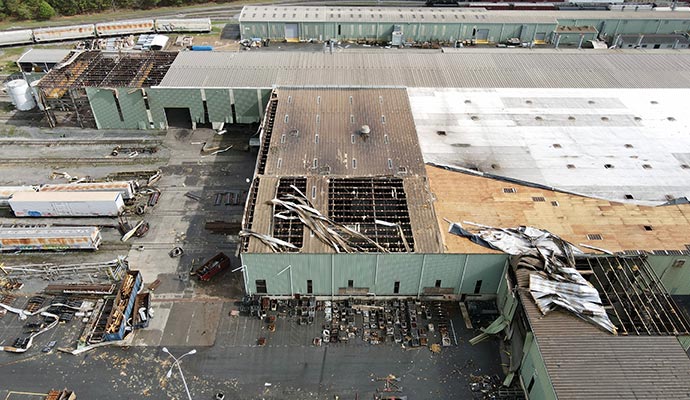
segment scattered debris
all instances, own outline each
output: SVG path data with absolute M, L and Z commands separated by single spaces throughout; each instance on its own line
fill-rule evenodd
M 187 192 L 186 191 L 185 196 L 196 201 L 199 201 L 199 203 L 202 199 L 201 195 L 191 192 Z
M 174 258 L 179 257 L 184 254 L 184 250 L 180 247 L 175 247 L 168 253 L 171 258 Z

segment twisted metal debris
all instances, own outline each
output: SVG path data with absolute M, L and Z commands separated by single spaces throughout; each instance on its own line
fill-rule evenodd
M 517 228 L 496 228 L 464 221 L 463 223 L 478 228 L 478 233 L 472 233 L 465 229 L 458 223 L 450 223 L 449 232 L 469 239 L 477 244 L 513 255 L 526 256 L 522 260 L 531 259 L 535 262 L 520 262 L 516 268 L 527 268 L 537 272 L 530 274 L 529 291 L 537 306 L 544 315 L 559 307 L 568 311 L 582 319 L 597 325 L 613 334 L 617 334 L 617 328 L 609 319 L 598 292 L 575 268 L 575 255 L 585 254 L 572 244 L 547 231 L 535 228 L 522 226 Z

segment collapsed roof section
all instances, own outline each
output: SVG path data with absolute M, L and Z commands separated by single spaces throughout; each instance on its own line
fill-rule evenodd
M 431 196 L 405 89 L 282 89 L 274 90 L 259 131 L 261 142 L 254 179 L 245 211 L 242 250 L 251 253 L 281 252 L 324 253 L 335 252 L 419 252 L 430 253 L 441 252 L 441 235 L 435 220 Z
M 44 111 L 50 127 L 71 122 L 83 128 L 96 128 L 95 118 L 94 118 L 87 88 L 101 88 L 112 91 L 114 98 L 118 98 L 120 90 L 135 91 L 139 88 L 159 85 L 178 53 L 174 52 L 131 52 L 106 53 L 99 51 L 73 51 L 40 80 L 37 86 L 39 104 Z M 122 110 L 118 106 L 118 111 L 123 120 Z
M 43 92 L 44 96 L 49 99 L 58 99 L 74 87 L 106 87 L 115 88 L 120 87 L 135 88 L 155 86 L 159 84 L 177 56 L 177 52 L 106 53 L 99 51 L 86 51 L 82 52 L 74 52 L 45 76 L 41 80 L 38 86 Z

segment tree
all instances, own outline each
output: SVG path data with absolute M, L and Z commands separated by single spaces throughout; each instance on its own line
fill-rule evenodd
M 37 11 L 36 19 L 41 20 L 48 20 L 52 18 L 56 14 L 55 11 L 52 6 L 45 1 L 41 1 L 38 6 Z

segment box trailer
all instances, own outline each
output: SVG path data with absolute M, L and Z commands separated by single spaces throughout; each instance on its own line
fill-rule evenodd
M 85 191 L 118 192 L 123 194 L 123 200 L 134 199 L 135 191 L 134 181 L 116 181 L 114 182 L 98 182 L 80 183 L 58 184 L 47 184 L 40 186 L 39 191 L 42 192 L 64 192 Z
M 100 229 L 96 227 L 36 227 L 34 228 L 0 228 L 0 252 L 7 251 L 44 251 L 48 250 L 52 251 L 75 250 L 97 250 L 101 242 L 101 236 Z
M 16 192 L 9 201 L 10 207 L 16 217 L 79 217 L 118 216 L 124 207 L 123 195 L 118 192 L 104 192 Z
M 101 23 L 95 24 L 96 32 L 99 37 L 118 35 L 125 35 L 141 33 L 154 33 L 154 19 L 148 20 L 122 21 Z

